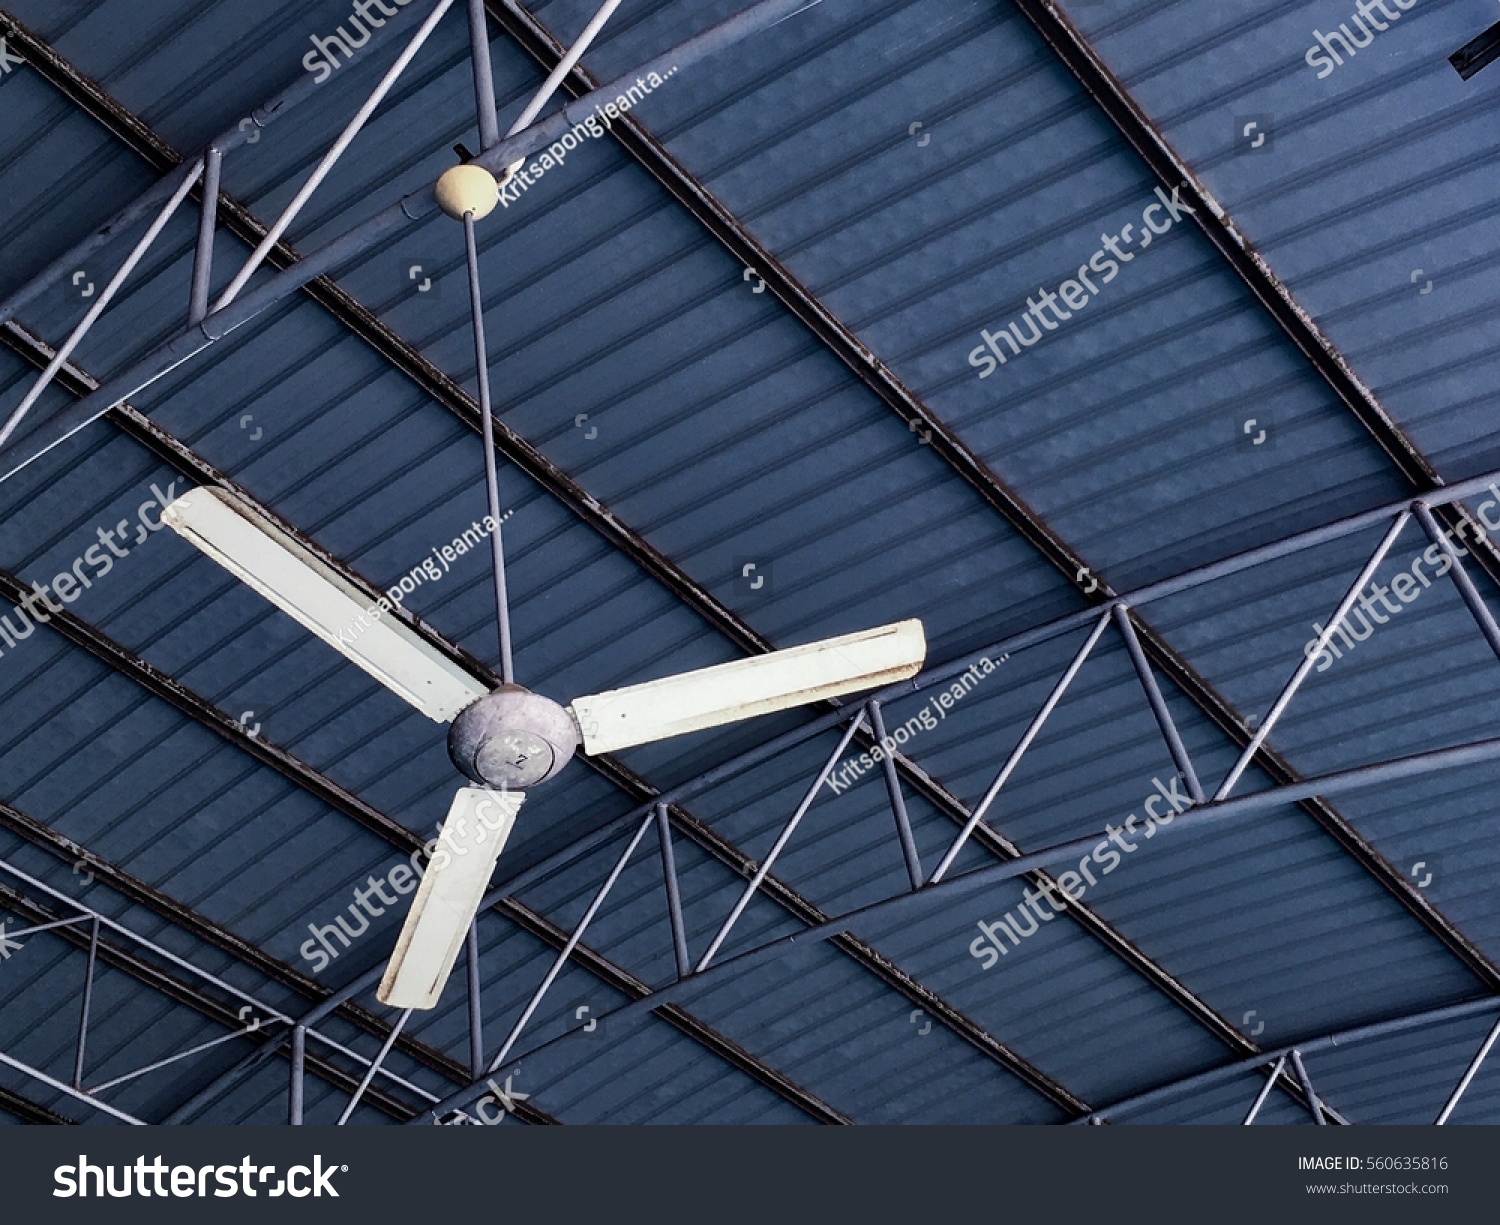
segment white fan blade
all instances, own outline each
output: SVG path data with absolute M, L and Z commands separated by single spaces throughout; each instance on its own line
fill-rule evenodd
M 892 683 L 915 675 L 925 659 L 926 645 L 922 622 L 911 620 L 575 700 L 570 706 L 582 734 L 584 749 L 589 755 L 610 752 Z
M 393 614 L 370 616 L 371 600 L 272 522 L 239 499 L 221 489 L 199 488 L 180 496 L 163 511 L 162 517 L 176 532 L 403 699 L 439 724 L 449 722 L 461 711 L 489 690 L 484 684 L 419 637 Z
M 509 836 L 526 794 L 519 792 L 498 792 L 478 786 L 459 788 L 439 836 L 439 844 L 426 869 L 377 992 L 380 1002 L 401 1009 L 430 1009 L 436 1006 L 489 885 L 496 862 Z

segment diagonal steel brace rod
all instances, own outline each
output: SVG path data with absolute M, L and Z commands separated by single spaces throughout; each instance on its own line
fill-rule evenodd
M 1114 618 L 1131 660 L 1179 774 L 1183 777 L 1194 803 L 1202 803 L 1206 797 L 1186 747 L 1182 740 L 1139 639 L 1127 605 L 1123 601 L 1113 606 Z
M 1411 517 L 1411 510 L 1405 509 L 1399 513 L 1374 552 L 1348 590 L 1316 641 L 1316 648 L 1307 650 L 1303 660 L 1287 683 L 1214 796 L 1215 801 L 1224 800 L 1244 773 L 1311 671 L 1317 658 L 1322 652 L 1380 566 Z
M 912 830 L 898 771 L 893 756 L 882 750 L 882 763 L 886 786 L 909 879 L 914 890 L 922 888 L 924 876 L 919 853 Z M 878 699 L 870 699 L 866 705 L 876 742 L 884 745 L 886 733 L 881 704 Z
M 205 1051 L 246 1036 L 251 1030 L 234 1030 L 173 1055 L 153 1062 L 105 1082 L 93 1086 L 84 1091 L 90 1094 L 96 1094 L 146 1075 L 161 1068 L 170 1066 Z
M 1500 1020 L 1497 1020 L 1481 1047 L 1470 1063 L 1465 1073 L 1449 1098 L 1435 1121 L 1436 1126 L 1445 1126 L 1500 1035 Z
M 467 0 L 472 65 L 478 126 L 481 151 L 490 148 L 500 140 L 493 69 L 491 60 L 487 13 L 483 0 Z
M 653 823 L 655 815 L 648 813 L 645 820 L 641 822 L 635 834 L 617 860 L 610 874 L 597 893 L 525 1008 L 490 1065 L 490 1073 L 497 1071 L 503 1063 L 537 1008 L 581 940 L 590 924 L 620 876 L 640 842 Z
M 1417 502 L 1413 509 L 1427 535 L 1447 556 L 1450 562 L 1450 574 L 1462 597 L 1494 653 L 1500 658 L 1500 627 L 1461 562 L 1458 550 L 1448 535 L 1438 524 L 1427 504 Z
M 510 127 L 507 136 L 514 136 L 530 125 L 576 65 L 622 0 L 605 0 L 573 45 L 549 74 L 530 102 Z M 509 164 L 500 175 L 503 182 L 523 163 L 517 161 Z M 472 0 L 482 8 L 485 0 Z
M 1327 1122 L 1321 1103 L 1318 1098 L 1304 1064 L 1299 1050 L 1293 1048 L 1289 1055 L 1294 1071 L 1306 1097 L 1307 1103 L 1317 1126 L 1326 1126 Z
M 681 900 L 668 805 L 659 803 L 653 808 L 658 831 L 665 889 L 677 972 L 679 979 L 692 973 L 692 967 Z
M 1084 642 L 1013 750 L 980 803 L 975 806 L 963 828 L 933 873 L 928 884 L 938 884 L 950 868 L 1064 695 L 1111 621 L 1111 614 L 1106 610 Z
M 811 786 L 807 790 L 790 819 L 786 823 L 776 841 L 716 934 L 695 968 L 695 974 L 705 970 L 770 872 L 781 852 L 785 847 L 852 739 L 865 724 L 865 713 L 862 709 L 852 721 Z
M 100 929 L 99 917 L 94 915 L 91 922 L 91 932 L 80 1011 L 79 1027 L 75 1047 L 75 1057 L 72 1083 L 74 1088 L 81 1089 L 85 1063 L 87 1039 L 99 945 Z
M 123 284 L 154 243 L 200 177 L 203 169 L 201 159 L 167 201 L 146 233 L 137 243 L 103 291 L 59 349 L 18 406 L 0 429 L 0 448 L 9 439 L 51 383 L 75 349 L 107 308 Z
M 364 126 L 429 37 L 455 0 L 439 0 L 436 5 L 397 59 L 343 130 L 306 181 L 270 228 L 250 257 L 215 303 L 215 312 L 232 303 L 275 246 Z
M 1278 1079 L 1282 1075 L 1287 1059 L 1287 1055 L 1282 1055 L 1271 1069 L 1271 1073 L 1262 1087 L 1242 1123 L 1243 1127 L 1252 1125 Z
M 369 1066 L 352 1096 L 338 1120 L 337 1126 L 344 1126 L 355 1110 L 376 1074 L 381 1070 L 384 1063 L 411 1014 L 411 1009 L 403 1010 L 398 1019 L 391 1029 L 376 1058 Z

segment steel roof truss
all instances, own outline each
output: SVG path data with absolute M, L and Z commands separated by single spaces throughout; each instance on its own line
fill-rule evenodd
M 139 1122 L 97 1096 L 101 1092 L 229 1040 L 248 1037 L 272 1024 L 292 1024 L 291 1019 L 253 995 L 239 989 L 74 898 L 55 890 L 0 857 L 0 871 L 52 901 L 79 913 L 59 921 L 47 907 L 8 886 L 0 886 L 0 901 L 9 908 L 33 915 L 38 921 L 28 932 L 52 930 L 71 936 L 73 944 L 88 953 L 79 1029 L 74 1043 L 73 1082 L 67 1085 L 1 1054 L 0 1060 L 67 1095 L 129 1122 Z M 82 1085 L 88 1011 L 96 965 L 101 956 L 114 966 L 230 1029 L 228 1034 L 89 1089 Z M 225 1002 L 127 952 L 127 946 L 138 948 L 213 989 L 217 996 L 228 996 L 232 1002 Z M 331 1051 L 359 1065 L 369 1065 L 371 1060 L 316 1030 L 313 1036 Z M 320 1058 L 312 1063 L 320 1076 L 336 1086 L 354 1081 L 335 1064 Z M 380 1109 L 399 1118 L 408 1115 L 411 1107 L 382 1091 L 375 1103 Z M 383 1076 L 421 1100 L 434 1101 L 434 1095 L 400 1076 L 382 1069 Z M 78 925 L 90 924 L 90 938 L 73 934 Z M 125 945 L 100 939 L 101 928 Z M 245 1024 L 245 1012 L 251 1013 L 251 1024 Z

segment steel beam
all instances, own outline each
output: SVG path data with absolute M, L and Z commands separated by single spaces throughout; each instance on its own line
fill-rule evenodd
M 1011 1073 L 1041 1096 L 1066 1110 L 1075 1110 L 1081 1100 L 1058 1081 L 1054 1080 L 952 1005 L 947 1000 L 896 965 L 867 942 L 848 934 L 832 940 L 833 947 L 859 964 L 916 1007 L 921 1008 L 974 1049 Z M 676 804 L 670 804 L 674 827 L 703 851 L 746 879 L 753 877 L 759 865 L 712 828 Z M 770 875 L 760 887 L 763 894 L 812 929 L 827 921 L 827 914 L 776 877 Z
M 1008 1069 L 1043 1096 L 1074 1113 L 1088 1108 L 1058 1083 L 1051 1080 L 866 943 L 848 934 L 831 937 L 831 944 L 933 1016 L 977 1050 Z M 486 904 L 504 908 L 513 900 L 506 895 L 523 892 L 526 888 L 609 841 L 630 822 L 691 790 L 686 786 L 660 794 L 616 763 L 612 768 L 649 799 L 640 810 L 620 817 L 509 880 L 485 899 Z M 709 827 L 672 803 L 668 809 L 679 830 L 706 852 L 748 879 L 758 866 Z M 762 886 L 766 896 L 811 927 L 826 923 L 828 916 L 772 876 Z M 373 987 L 381 974 L 377 966 L 301 1019 L 304 1024 L 315 1024 L 337 1004 Z M 693 782 L 700 787 L 744 767 L 746 759 L 763 760 L 768 754 L 764 747 L 747 752 L 724 768 L 716 768 Z M 801 740 L 800 730 L 778 737 L 772 744 L 778 752 Z M 555 947 L 566 940 L 565 933 Z
M 75 1058 L 72 1084 L 75 1089 L 82 1089 L 86 1057 L 88 1026 L 90 1018 L 100 930 L 99 919 L 97 915 L 92 920 L 84 986 L 80 1007 L 80 1018 L 75 1047 Z
M 465 941 L 466 998 L 468 1021 L 469 1066 L 474 1077 L 479 1076 L 485 1066 L 482 985 L 477 917 L 469 926 Z
M 76 1125 L 76 1121 L 66 1117 L 11 1090 L 0 1087 L 0 1109 L 27 1123 L 39 1125 Z

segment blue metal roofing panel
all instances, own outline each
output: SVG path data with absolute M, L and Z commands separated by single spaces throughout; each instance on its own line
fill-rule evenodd
M 639 112 L 672 152 L 1097 571 L 1124 588 L 1402 494 L 1395 470 L 1190 226 L 1142 249 L 1087 309 L 982 381 L 967 358 L 982 329 L 1016 316 L 1036 285 L 1055 286 L 1153 198 L 1142 166 L 1018 14 L 978 0 L 885 0 L 872 8 L 824 3 L 652 95 Z M 921 615 L 936 662 L 1082 605 L 1067 583 L 614 145 L 596 140 L 481 230 L 492 370 L 504 420 L 703 588 L 777 645 Z M 1080 21 L 1329 333 L 1446 464 L 1477 437 L 1480 353 L 1460 317 L 1484 318 L 1475 206 L 1454 134 L 1447 193 L 1420 186 L 1437 122 L 1473 94 L 1401 61 L 1408 35 L 1456 46 L 1456 18 L 1415 17 L 1340 72 L 1340 104 L 1317 111 L 1302 66 L 1277 67 L 1305 12 L 1270 5 L 1255 32 L 1185 21 L 1176 5 L 1080 12 Z M 400 852 L 47 630 L 0 659 L 0 796 L 286 961 Z M 390 586 L 471 522 L 482 506 L 479 439 L 320 307 L 298 298 L 141 393 L 137 405 L 378 587 Z M 1091 910 L 1231 1026 L 1263 1043 L 1477 994 L 1476 978 L 1299 809 L 1205 830 L 1173 831 L 1086 897 Z M 75 606 L 79 616 L 416 833 L 430 832 L 456 782 L 435 728 L 168 533 L 149 535 Z M 900 913 L 865 932 L 879 951 L 1069 1089 L 1098 1104 L 1231 1059 L 1222 1039 L 1075 922 L 1048 923 L 988 972 L 968 952 L 977 925 L 1021 903 L 1013 881 L 958 904 Z M 943 1029 L 921 1034 L 906 999 L 832 949 L 816 949 L 688 998 L 688 1009 L 857 1120 L 1041 1121 L 1057 1109 Z M 557 501 L 508 464 L 501 473 L 520 675 L 558 699 L 733 658 L 735 646 Z M 308 35 L 347 18 L 347 6 L 111 1 L 63 16 L 26 0 L 15 11 L 185 152 L 295 78 Z M 565 1121 L 803 1121 L 795 1107 L 657 1018 L 581 1033 L 576 1009 L 624 1001 L 573 965 L 524 1038 L 521 1088 Z M 1309 686 L 1272 741 L 1305 774 L 1453 741 L 1492 714 L 1465 612 L 1445 590 Z M 1124 819 L 1174 769 L 1127 660 L 1108 637 L 987 816 L 994 832 L 1029 851 Z M 1262 712 L 1371 543 L 1361 538 L 1147 608 L 1144 615 L 1238 711 Z M 0 231 L 23 273 L 39 266 L 152 178 L 39 80 L 22 76 L 0 158 Z M 288 236 L 304 252 L 434 177 L 473 123 L 463 23 L 447 21 Z M 0 565 L 43 582 L 175 476 L 109 423 L 97 423 L 0 488 Z M 1015 654 L 930 727 L 925 696 L 888 705 L 914 762 L 968 805 L 976 803 L 1078 643 L 1076 637 Z M 434 217 L 339 274 L 340 285 L 455 381 L 473 380 L 457 230 Z M 1465 864 L 1432 896 L 1487 950 L 1496 933 L 1482 889 L 1485 770 L 1348 801 L 1349 817 L 1395 865 L 1422 853 Z M 907 887 L 881 777 L 817 797 L 774 875 L 831 914 Z M 267 221 L 287 201 L 405 37 L 386 30 L 368 54 L 228 160 L 225 185 Z M 760 861 L 838 739 L 828 734 L 694 797 L 687 809 L 750 860 Z M 188 210 L 77 355 L 104 376 L 181 325 L 194 224 Z M 653 833 L 590 930 L 586 943 L 649 985 L 674 978 Z M 625 812 L 638 797 L 576 765 L 523 813 L 501 880 Z M 556 954 L 506 918 L 480 919 L 490 1044 L 512 1023 Z M 1389 1053 L 1403 1078 L 1386 1089 L 1329 1059 L 1330 1100 L 1355 1117 L 1402 1118 L 1461 1055 L 1421 1043 Z M 407 604 L 427 623 L 485 661 L 496 657 L 483 555 L 416 589 Z M 624 13 L 585 61 L 607 77 L 740 6 L 720 0 Z M 621 755 L 651 784 L 681 780 L 799 719 L 787 716 Z M 699 955 L 745 879 L 678 835 L 690 943 Z M 619 852 L 621 838 L 523 890 L 522 902 L 567 931 Z M 1397 266 L 1414 256 L 1416 201 L 1436 234 L 1420 257 L 1446 272 L 1415 307 L 1442 316 L 1413 331 Z M 271 1066 L 215 1104 L 212 1118 L 281 1118 L 284 1073 Z M 1206 781 L 1223 775 L 1236 753 L 1174 690 L 1168 698 Z M 804 926 L 764 896 L 753 901 L 720 958 Z M 1282 115 L 1269 157 L 1231 158 L 1228 110 Z M 541 74 L 507 39 L 494 43 L 504 117 L 515 114 Z M 389 913 L 321 975 L 340 983 L 383 959 L 399 916 Z M 463 1050 L 464 1003 L 456 986 L 411 1032 L 450 1053 Z M 925 798 L 907 798 L 929 872 L 958 827 Z M 86 308 L 82 293 L 58 291 L 22 316 L 55 343 Z M 1151 1116 L 1219 1121 L 1238 1110 L 1227 1088 Z M 1375 169 L 1400 206 L 1352 210 L 1349 184 Z M 57 197 L 55 167 L 92 160 L 100 190 Z M 559 0 L 536 10 L 564 38 L 576 33 L 591 5 Z M 121 1024 L 163 1014 L 134 987 L 121 990 Z M 1368 115 L 1395 97 L 1411 117 L 1393 139 Z M 1273 449 L 1241 446 L 1249 418 L 1274 419 Z M 125 255 L 128 234 L 88 261 L 87 282 Z M 391 1065 L 436 1093 L 448 1086 L 400 1054 Z M 7 403 L 25 386 L 19 362 L 0 354 Z M 220 236 L 217 285 L 247 252 Z M 1424 721 L 1417 740 L 1386 713 L 1398 700 Z M 379 1040 L 339 1022 L 340 1039 L 372 1056 Z M 336 1115 L 340 1097 L 317 1090 L 309 1117 Z M 955 870 L 995 862 L 976 840 Z M 1309 151 L 1347 149 L 1332 175 Z M 1355 74 L 1378 68 L 1389 80 L 1362 93 Z M 162 1050 L 197 1028 L 161 1024 Z M 67 866 L 28 851 L 60 887 Z
M 1394 417 L 1449 478 L 1487 470 L 1500 460 L 1488 419 L 1493 357 L 1489 324 L 1498 304 L 1486 264 L 1497 237 L 1489 175 L 1494 81 L 1485 75 L 1463 82 L 1446 59 L 1487 25 L 1482 6 L 1422 3 L 1375 32 L 1357 25 L 1344 4 L 1295 5 L 1263 0 L 1222 10 L 1179 3 L 1068 6 L 1099 51 L 1321 327 Z M 1322 54 L 1316 34 L 1343 37 L 1344 25 L 1368 43 L 1337 64 Z M 1238 117 L 1272 119 L 1273 139 L 1252 151 L 1234 136 Z
M 1038 285 L 1055 286 L 1100 248 L 1100 231 L 1115 233 L 1155 199 L 1149 177 L 1019 16 L 974 3 L 890 3 L 871 10 L 824 5 L 754 43 L 718 74 L 685 75 L 680 88 L 663 89 L 644 104 L 671 149 L 1047 520 L 1119 588 L 1172 572 L 1398 494 L 1401 488 L 1379 454 L 1274 331 L 1244 288 L 1192 229 L 1169 234 L 1101 290 L 1097 305 L 983 381 L 967 360 L 983 329 L 1016 317 Z M 1246 418 L 1270 410 L 1278 421 L 1274 456 L 1236 445 Z M 639 28 L 600 49 L 609 68 L 633 60 L 647 36 Z M 933 115 L 927 145 L 908 126 Z
M 791 955 L 742 982 L 705 990 L 694 995 L 690 1007 L 798 1081 L 833 1102 L 859 1123 L 1034 1123 L 1063 1121 L 1059 1109 L 995 1063 L 977 1060 L 965 1042 L 922 1011 L 893 996 L 847 958 L 825 944 Z

